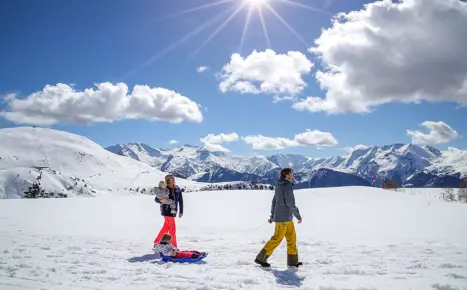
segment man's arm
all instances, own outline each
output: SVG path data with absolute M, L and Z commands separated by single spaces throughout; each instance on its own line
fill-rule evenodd
M 292 186 L 291 184 L 285 187 L 285 199 L 286 205 L 290 208 L 291 208 L 293 214 L 299 221 L 302 220 L 299 210 L 295 203 L 295 199 Z
M 275 193 L 272 200 L 271 211 L 271 213 L 270 220 L 272 220 L 274 216 L 275 207 L 276 203 L 276 200 Z

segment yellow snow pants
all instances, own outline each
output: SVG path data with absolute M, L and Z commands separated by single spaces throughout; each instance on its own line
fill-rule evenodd
M 298 253 L 296 242 L 296 233 L 293 221 L 289 221 L 285 222 L 275 222 L 275 230 L 274 234 L 266 244 L 264 248 L 267 257 L 270 257 L 275 249 L 279 246 L 285 236 L 287 243 L 287 254 L 296 256 Z

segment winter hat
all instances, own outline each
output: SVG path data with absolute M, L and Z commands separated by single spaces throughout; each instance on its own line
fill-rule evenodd
M 166 186 L 167 185 L 165 181 L 160 181 L 159 183 L 159 187 Z
M 169 174 L 165 176 L 165 181 L 166 183 L 169 179 L 174 178 L 174 175 L 173 174 Z

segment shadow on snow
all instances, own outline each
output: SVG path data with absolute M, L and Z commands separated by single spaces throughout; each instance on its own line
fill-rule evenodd
M 278 284 L 288 286 L 294 286 L 298 287 L 302 286 L 302 282 L 304 281 L 306 277 L 299 277 L 296 273 L 296 271 L 292 269 L 282 270 L 269 269 L 265 269 L 266 271 L 270 272 L 275 276 L 277 285 Z
M 160 255 L 155 253 L 153 254 L 146 254 L 142 256 L 129 258 L 128 261 L 129 262 L 133 263 L 140 262 L 149 262 L 157 259 L 161 259 Z

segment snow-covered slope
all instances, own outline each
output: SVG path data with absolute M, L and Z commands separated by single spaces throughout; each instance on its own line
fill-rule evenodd
M 154 167 L 159 167 L 166 161 L 167 157 L 165 153 L 158 149 L 152 147 L 145 144 L 139 143 L 131 143 L 124 146 L 119 144 L 117 145 L 108 147 L 107 150 L 119 155 L 128 156 L 136 160 L 141 161 L 150 165 Z
M 266 222 L 270 212 L 272 191 L 224 191 L 188 193 L 184 195 L 185 211 L 183 218 L 176 218 L 178 244 L 181 249 L 192 249 L 210 252 L 209 256 L 200 264 L 163 263 L 151 250 L 153 240 L 162 225 L 163 220 L 152 197 L 143 195 L 108 198 L 45 200 L 5 200 L 0 202 L 0 289 L 262 289 L 353 290 L 374 289 L 383 290 L 406 289 L 419 290 L 466 289 L 467 265 L 467 215 L 467 205 L 440 201 L 437 189 L 390 192 L 368 187 L 343 187 L 330 189 L 296 190 L 296 201 L 303 217 L 303 224 L 295 224 L 299 256 L 304 265 L 295 272 L 286 268 L 286 250 L 285 239 L 269 260 L 273 267 L 269 270 L 261 269 L 253 263 L 254 257 L 273 233 L 275 227 Z
M 152 188 L 164 177 L 164 173 L 142 162 L 113 154 L 85 137 L 60 131 L 50 129 L 27 127 L 0 129 L 0 198 L 11 198 L 20 197 L 42 172 L 41 184 L 46 191 L 66 194 L 70 196 L 83 195 L 128 194 L 130 189 Z M 181 179 L 177 182 L 181 186 L 203 186 L 194 182 Z

